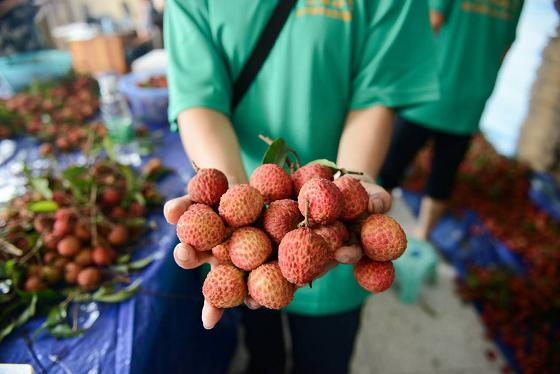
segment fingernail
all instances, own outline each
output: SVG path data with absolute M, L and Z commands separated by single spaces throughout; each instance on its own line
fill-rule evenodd
M 342 257 L 341 255 L 339 259 L 341 261 L 339 262 L 346 263 L 350 261 L 350 256 L 346 255 L 342 255 Z
M 377 212 L 382 212 L 383 210 L 384 205 L 382 200 L 379 198 L 375 198 L 373 201 L 374 212 L 379 213 Z
M 189 259 L 189 255 L 187 251 L 180 249 L 179 248 L 176 252 L 176 255 L 179 260 L 183 262 L 187 262 Z

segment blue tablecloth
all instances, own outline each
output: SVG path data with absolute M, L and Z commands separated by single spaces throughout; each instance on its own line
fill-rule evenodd
M 141 290 L 132 300 L 118 304 L 93 304 L 84 306 L 94 311 L 83 315 L 94 317 L 99 311 L 99 316 L 87 334 L 77 338 L 58 340 L 43 334 L 29 346 L 23 337 L 36 329 L 42 322 L 43 318 L 36 318 L 13 333 L 0 344 L 0 363 L 30 363 L 37 372 L 64 373 L 225 373 L 236 344 L 236 333 L 239 316 L 236 310 L 227 311 L 219 325 L 211 331 L 204 330 L 200 320 L 202 303 L 200 275 L 198 271 L 185 271 L 175 265 L 171 252 L 177 241 L 174 226 L 168 225 L 159 211 L 150 217 L 157 222 L 157 228 L 143 239 L 135 256 L 139 259 L 153 253 L 157 259 L 139 275 L 143 280 Z M 182 149 L 178 135 L 161 129 L 162 137 L 153 153 L 162 159 L 165 165 L 174 169 L 176 173 L 165 178 L 159 184 L 160 191 L 168 198 L 181 195 L 188 180 L 194 173 Z M 22 160 L 35 167 L 44 166 L 37 153 L 37 144 L 31 139 L 25 138 L 17 141 L 17 152 L 0 166 L 0 181 L 18 170 Z M 79 161 L 79 155 L 75 154 L 61 157 L 61 165 Z M 11 187 L 0 183 L 0 195 L 5 196 Z

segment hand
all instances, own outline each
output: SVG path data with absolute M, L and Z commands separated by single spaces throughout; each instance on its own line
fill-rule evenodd
M 180 268 L 189 269 L 193 269 L 207 263 L 212 267 L 219 263 L 210 251 L 197 251 L 190 245 L 179 243 L 175 248 L 173 253 L 175 261 Z M 177 224 L 181 216 L 193 203 L 186 194 L 185 196 L 174 199 L 167 202 L 164 207 L 164 215 L 168 223 L 173 224 Z M 215 307 L 211 305 L 205 300 L 201 316 L 204 328 L 211 329 L 218 323 L 222 316 L 224 310 Z M 260 307 L 252 298 L 247 297 L 245 302 L 248 307 L 254 309 Z

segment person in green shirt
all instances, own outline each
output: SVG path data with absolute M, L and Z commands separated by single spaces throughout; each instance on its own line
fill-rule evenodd
M 437 37 L 438 72 L 441 88 L 440 100 L 404 109 L 398 118 L 388 154 L 380 174 L 381 183 L 388 191 L 398 185 L 406 169 L 420 149 L 431 139 L 434 145 L 431 168 L 426 184 L 414 236 L 421 240 L 427 240 L 431 232 L 447 208 L 447 201 L 451 195 L 456 172 L 467 151 L 472 135 L 479 130 L 479 122 L 486 102 L 492 92 L 501 65 L 507 51 L 513 42 L 523 3 L 523 0 L 430 0 L 430 17 L 433 30 Z
M 164 33 L 169 60 L 168 74 L 170 95 L 169 117 L 173 127 L 179 130 L 186 152 L 199 167 L 212 167 L 223 171 L 231 184 L 247 183 L 247 175 L 258 165 L 267 146 L 257 136 L 261 134 L 274 138 L 281 137 L 299 153 L 303 163 L 320 158 L 334 159 L 340 167 L 363 172 L 362 181 L 370 196 L 369 211 L 386 213 L 391 203 L 390 195 L 374 183 L 389 145 L 395 110 L 437 99 L 439 94 L 433 36 L 430 29 L 427 4 L 417 0 L 301 0 L 297 2 L 260 72 L 235 110 L 231 109 L 232 87 L 278 1 L 226 0 L 170 0 L 166 5 Z M 295 372 L 343 373 L 347 371 L 360 318 L 360 310 L 368 294 L 354 281 L 351 264 L 358 261 L 362 253 L 358 246 L 347 246 L 336 251 L 335 258 L 340 264 L 309 286 L 295 292 L 294 301 L 286 308 L 291 336 Z M 284 373 L 285 357 L 281 312 L 261 309 L 254 311 L 244 308 L 242 315 L 250 357 L 249 372 Z M 198 252 L 180 243 L 173 252 L 178 266 L 189 269 L 214 261 L 210 254 Z M 168 222 L 174 225 L 192 202 L 185 196 L 167 202 L 164 212 Z M 213 328 L 224 312 L 205 303 L 202 313 L 204 328 Z M 255 309 L 254 301 L 247 299 L 247 305 Z

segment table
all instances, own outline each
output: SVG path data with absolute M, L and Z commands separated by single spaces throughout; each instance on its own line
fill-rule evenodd
M 142 258 L 152 253 L 157 259 L 139 275 L 143 280 L 141 290 L 133 299 L 119 304 L 99 304 L 93 303 L 83 306 L 91 311 L 85 314 L 91 318 L 99 316 L 89 331 L 81 337 L 61 340 L 43 334 L 30 346 L 26 345 L 23 335 L 33 331 L 43 322 L 43 318 L 36 318 L 14 332 L 0 344 L 0 362 L 11 363 L 31 363 L 37 372 L 60 373 L 222 373 L 226 371 L 236 345 L 239 314 L 237 310 L 228 310 L 219 325 L 211 331 L 204 330 L 200 318 L 203 299 L 201 295 L 201 277 L 199 271 L 184 271 L 174 264 L 171 252 L 177 241 L 174 226 L 168 225 L 159 211 L 149 217 L 157 222 L 157 228 L 146 236 L 139 245 L 135 258 Z M 176 170 L 175 174 L 168 176 L 159 183 L 159 189 L 166 198 L 182 195 L 187 182 L 194 172 L 182 149 L 178 134 L 152 127 L 151 131 L 161 130 L 162 136 L 153 154 L 161 158 L 165 165 Z M 45 167 L 46 162 L 38 157 L 37 143 L 28 137 L 16 140 L 16 153 L 0 166 L 0 181 L 18 171 L 18 163 L 25 161 L 32 167 Z M 71 163 L 80 162 L 80 154 L 69 154 L 60 158 L 61 166 Z M 4 198 L 7 191 L 0 182 L 0 193 Z

